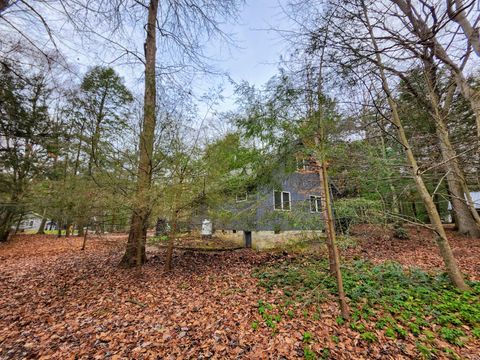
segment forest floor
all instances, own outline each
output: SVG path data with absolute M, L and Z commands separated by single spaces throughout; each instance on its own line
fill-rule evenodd
M 369 359 L 459 358 L 480 359 L 480 312 L 479 283 L 471 282 L 475 290 L 467 294 L 459 294 L 450 288 L 444 277 L 436 275 L 442 264 L 430 234 L 412 230 L 410 240 L 392 240 L 389 234 L 370 227 L 360 227 L 354 230 L 358 245 L 343 250 L 345 284 L 353 315 L 349 323 L 342 319 L 330 291 L 332 286 L 323 256 L 255 252 L 250 250 L 211 252 L 176 251 L 173 272 L 165 274 L 162 248 L 149 255 L 149 262 L 139 271 L 118 268 L 126 238 L 123 234 L 89 239 L 86 250 L 81 251 L 81 239 L 49 236 L 20 235 L 0 246 L 0 359 L 42 358 L 47 359 L 179 359 L 197 358 L 292 359 L 298 358 Z M 467 239 L 449 232 L 461 269 L 473 280 L 480 280 L 480 239 Z M 406 266 L 417 265 L 428 272 L 403 271 L 402 267 L 386 262 L 392 259 Z

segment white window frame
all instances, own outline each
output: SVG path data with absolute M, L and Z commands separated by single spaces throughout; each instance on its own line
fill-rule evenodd
M 273 207 L 274 211 L 291 211 L 292 207 L 292 205 L 291 192 L 287 191 L 277 190 L 273 190 Z M 275 193 L 278 192 L 282 195 L 280 197 L 281 209 L 277 209 L 275 206 Z M 289 205 L 289 209 L 285 209 L 284 207 L 283 194 L 286 193 L 288 194 L 289 202 L 288 200 Z
M 241 194 L 244 194 L 244 198 L 239 198 L 239 196 L 237 193 L 236 197 L 236 201 L 237 203 L 242 202 L 244 202 L 248 200 L 248 194 L 247 192 L 245 192 Z
M 308 197 L 309 202 L 310 212 L 313 213 L 321 213 L 322 209 L 318 207 L 318 203 L 317 200 L 320 200 L 321 203 L 323 201 L 321 196 L 317 195 L 309 195 L 309 199 Z M 316 199 L 315 200 L 315 208 L 316 209 L 312 210 L 312 198 Z
M 309 158 L 304 158 L 300 159 L 297 159 L 297 171 L 316 171 L 316 167 Z
M 307 170 L 306 169 L 305 160 L 304 158 L 298 159 L 297 157 L 297 165 L 296 163 L 297 171 Z

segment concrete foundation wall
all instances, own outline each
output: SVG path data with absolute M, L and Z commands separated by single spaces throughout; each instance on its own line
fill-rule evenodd
M 252 248 L 256 250 L 265 250 L 277 248 L 281 248 L 296 241 L 308 239 L 319 236 L 325 236 L 324 232 L 320 230 L 290 230 L 286 231 L 282 231 L 276 235 L 273 231 L 252 231 Z M 240 247 L 245 244 L 244 237 L 244 232 L 242 231 L 233 232 L 232 230 L 226 230 L 222 231 L 220 230 L 215 232 L 216 237 L 238 243 Z

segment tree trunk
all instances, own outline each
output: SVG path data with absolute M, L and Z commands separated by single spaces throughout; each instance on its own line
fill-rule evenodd
M 44 209 L 42 214 L 42 218 L 41 223 L 37 232 L 38 235 L 42 235 L 45 234 L 45 227 L 47 219 L 46 216 L 46 209 Z
M 448 136 L 444 127 L 445 124 L 437 124 L 437 134 L 442 155 L 444 161 L 449 161 L 445 163 L 446 177 L 449 190 L 452 207 L 457 223 L 458 231 L 463 234 L 473 237 L 480 237 L 480 229 L 465 199 L 463 187 L 464 178 Z
M 439 215 L 432 198 L 424 182 L 419 168 L 408 140 L 398 112 L 397 105 L 393 97 L 385 74 L 385 70 L 373 30 L 368 16 L 367 9 L 364 2 L 362 1 L 363 12 L 365 17 L 367 29 L 375 52 L 376 62 L 378 68 L 383 90 L 387 98 L 392 114 L 392 123 L 396 126 L 398 134 L 398 138 L 404 149 L 417 190 L 426 208 L 432 227 L 436 234 L 436 241 L 447 270 L 450 279 L 455 286 L 461 290 L 468 290 L 469 288 L 465 282 L 463 276 L 458 267 L 452 251 L 449 244 L 447 236 Z
M 175 209 L 174 214 L 172 220 L 172 227 L 171 232 L 169 235 L 169 240 L 167 250 L 165 266 L 165 271 L 169 272 L 170 271 L 172 270 L 173 266 L 173 258 L 174 244 L 175 238 L 177 234 L 177 223 L 178 211 L 176 210 Z
M 412 2 L 405 0 L 390 0 L 399 7 L 409 21 L 412 26 L 412 31 L 421 41 L 421 43 L 426 44 L 433 52 L 438 59 L 448 66 L 453 73 L 459 89 L 466 100 L 469 101 L 475 116 L 477 132 L 477 140 L 480 144 L 480 90 L 472 88 L 469 84 L 463 73 L 462 68 L 457 65 L 450 57 L 443 46 L 437 39 L 436 36 L 425 20 L 416 15 L 412 8 Z
M 456 215 L 457 226 L 460 233 L 473 237 L 480 237 L 480 222 L 477 222 L 465 198 L 464 189 L 467 188 L 463 171 L 460 166 L 456 152 L 452 146 L 446 124 L 444 113 L 448 113 L 448 109 L 441 110 L 440 106 L 440 95 L 437 89 L 437 78 L 435 65 L 432 59 L 424 58 L 425 76 L 431 109 L 431 113 L 434 120 L 437 136 L 444 166 L 449 193 L 453 211 Z M 445 102 L 449 105 L 455 89 L 452 86 Z
M 416 204 L 415 200 L 417 199 L 414 198 L 411 203 L 412 210 L 413 214 L 415 220 L 418 220 L 418 217 Z
M 139 149 L 139 160 L 137 176 L 137 182 L 136 197 L 132 215 L 129 235 L 126 250 L 120 264 L 126 267 L 141 266 L 146 260 L 145 248 L 146 234 L 150 212 L 149 198 L 148 198 L 152 174 L 152 159 L 156 118 L 156 74 L 155 70 L 156 56 L 156 25 L 158 4 L 158 0 L 150 0 L 148 11 L 147 35 L 144 47 L 145 51 L 145 80 L 144 111 L 143 126 L 140 134 Z
M 65 233 L 66 238 L 70 237 L 71 225 L 72 224 L 68 223 L 66 225 L 66 235 Z
M 317 162 L 319 171 L 320 185 L 320 190 L 322 213 L 324 223 L 325 227 L 325 231 L 327 238 L 327 246 L 329 262 L 329 269 L 331 276 L 336 277 L 336 270 L 335 263 L 336 261 L 334 249 L 331 245 L 332 243 L 332 239 L 335 235 L 329 225 L 329 215 L 325 200 L 327 195 L 328 189 L 328 184 L 326 189 L 324 183 L 325 181 L 323 171 L 322 169 L 323 163 L 321 164 Z
M 14 234 L 17 234 L 22 220 L 23 218 L 23 213 L 21 213 L 19 217 L 16 225 L 15 228 Z
M 83 220 L 80 220 L 77 224 L 78 229 L 77 236 L 80 237 L 84 236 L 85 232 L 84 228 L 85 226 L 85 224 Z
M 470 5 L 466 6 L 462 0 L 447 0 L 447 11 L 449 18 L 457 23 L 462 29 L 469 43 L 472 47 L 476 54 L 476 55 L 480 57 L 480 36 L 479 29 L 473 26 L 468 19 L 466 15 L 465 11 Z M 475 2 L 470 3 L 474 4 Z
M 335 278 L 337 283 L 337 288 L 341 312 L 343 319 L 349 319 L 349 311 L 343 286 L 343 280 L 340 268 L 340 260 L 338 250 L 336 244 L 336 237 L 332 211 L 329 186 L 328 184 L 327 165 L 325 161 L 321 163 L 320 172 L 322 203 L 322 212 L 324 216 L 325 226 L 327 230 L 327 244 L 329 253 L 330 271 Z
M 0 219 L 0 242 L 6 242 L 8 239 L 10 232 L 10 228 L 12 224 L 14 214 L 13 212 L 9 210 L 5 210 L 3 214 Z
M 88 226 L 84 233 L 83 237 L 83 241 L 82 245 L 81 250 L 85 250 L 87 237 L 88 233 Z

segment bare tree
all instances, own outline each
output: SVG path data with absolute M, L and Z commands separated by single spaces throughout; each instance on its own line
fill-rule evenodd
M 477 11 L 477 15 L 474 19 L 472 24 L 468 18 L 467 13 L 476 10 L 472 8 L 478 3 L 475 0 L 465 3 L 461 0 L 446 0 L 447 6 L 447 12 L 450 19 L 458 24 L 462 29 L 470 45 L 473 49 L 475 51 L 476 55 L 480 57 L 480 34 L 478 24 L 480 20 L 480 16 Z
M 472 88 L 466 78 L 463 72 L 463 67 L 455 62 L 449 54 L 446 49 L 438 39 L 436 34 L 439 27 L 437 10 L 434 6 L 430 5 L 425 2 L 420 2 L 419 9 L 414 6 L 411 1 L 403 0 L 391 0 L 403 13 L 408 21 L 408 30 L 418 38 L 418 40 L 429 47 L 437 58 L 447 65 L 455 76 L 455 79 L 459 88 L 463 95 L 470 103 L 476 119 L 478 141 L 480 142 L 480 90 Z M 464 58 L 469 56 L 471 49 L 470 46 L 462 56 Z M 434 19 L 433 25 L 429 26 L 427 19 Z
M 411 169 L 412 176 L 416 184 L 417 189 L 422 199 L 428 213 L 432 227 L 436 234 L 436 240 L 450 278 L 453 284 L 461 290 L 468 290 L 469 288 L 465 282 L 463 276 L 458 267 L 454 256 L 449 244 L 448 238 L 442 224 L 440 216 L 433 200 L 422 178 L 420 169 L 418 165 L 407 137 L 399 114 L 397 104 L 394 97 L 387 79 L 386 70 L 383 64 L 380 48 L 378 46 L 376 37 L 368 15 L 367 7 L 364 1 L 360 0 L 360 4 L 363 10 L 364 22 L 367 29 L 373 47 L 376 64 L 381 82 L 383 91 L 387 97 L 388 103 L 391 110 L 392 121 L 397 129 L 398 135 L 398 139 L 402 145 Z

